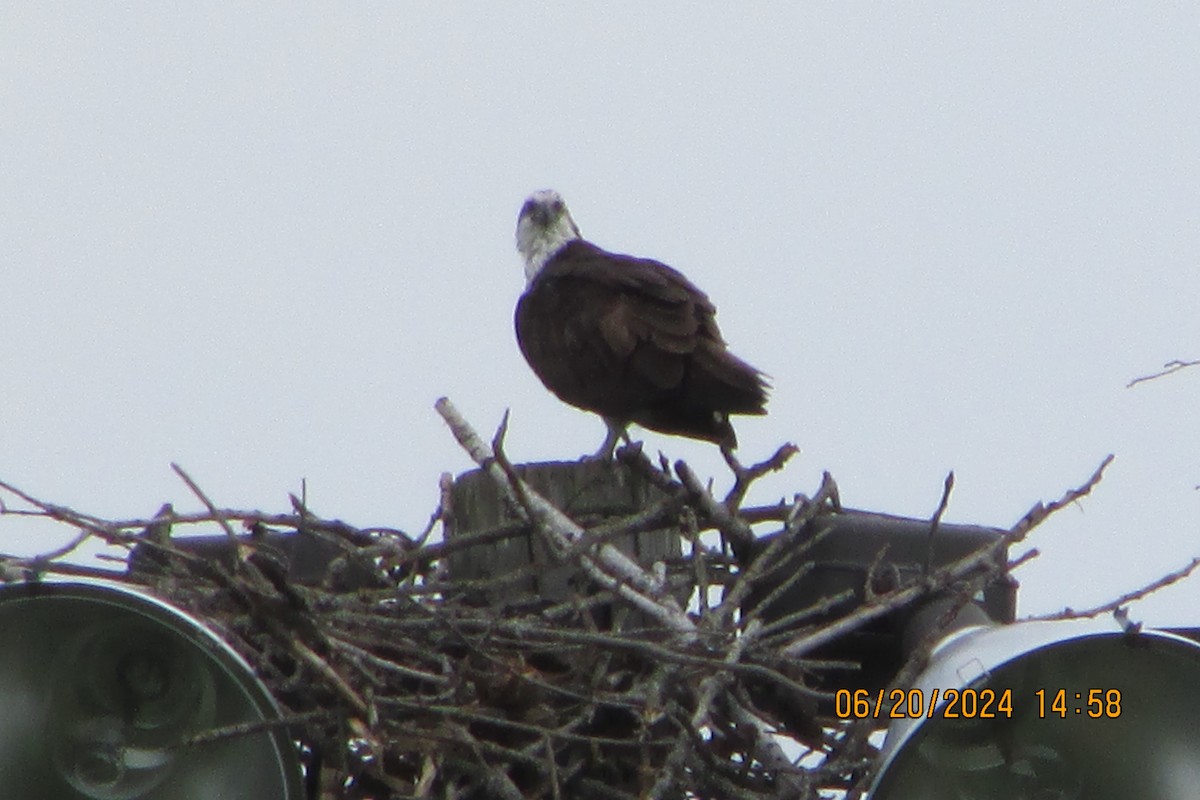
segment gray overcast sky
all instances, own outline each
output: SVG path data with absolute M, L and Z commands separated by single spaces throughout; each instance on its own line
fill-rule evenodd
M 935 509 L 947 470 L 958 475 L 948 520 L 1009 526 L 1033 504 L 1082 482 L 1110 450 L 1118 457 L 1096 495 L 1047 524 L 1032 541 L 1044 555 L 1019 573 L 1024 613 L 1099 603 L 1200 555 L 1200 368 L 1129 390 L 1123 384 L 1173 358 L 1200 358 L 1200 9 L 1186 4 L 765 4 L 319 3 L 267 4 L 6 4 L 0 17 L 0 477 L 52 501 L 111 517 L 151 515 L 163 501 L 198 507 L 167 465 L 179 461 L 220 505 L 280 510 L 305 477 L 314 511 L 356 523 L 420 528 L 435 505 L 437 474 L 471 466 L 431 408 L 444 393 L 489 437 L 506 407 L 513 409 L 508 448 L 514 461 L 571 459 L 598 446 L 603 424 L 554 400 L 525 366 L 513 338 L 511 312 L 524 282 L 512 232 L 524 196 L 544 186 L 562 191 L 585 235 L 606 248 L 659 258 L 681 269 L 712 296 L 732 349 L 775 378 L 769 417 L 739 423 L 743 458 L 755 461 L 790 439 L 804 450 L 785 473 L 762 484 L 753 502 L 814 489 L 828 468 L 851 506 L 925 517 Z M 1159 624 L 1200 624 L 1200 578 L 1141 603 L 1134 615 Z M 648 434 L 646 443 L 728 482 L 712 446 Z M 37 551 L 61 540 L 63 532 L 0 519 L 0 550 Z

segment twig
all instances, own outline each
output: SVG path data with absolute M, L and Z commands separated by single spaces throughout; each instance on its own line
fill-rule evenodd
M 1135 378 L 1126 384 L 1126 388 L 1130 388 L 1140 383 L 1149 381 L 1169 375 L 1189 367 L 1200 365 L 1200 360 L 1185 361 L 1181 360 L 1172 360 L 1163 365 L 1163 369 L 1155 373 Z
M 716 500 L 686 463 L 681 460 L 675 463 L 675 470 L 687 491 L 689 497 L 702 513 L 728 540 L 739 558 L 749 554 L 755 539 L 754 533 L 750 526 L 733 514 L 729 508 Z
M 321 710 L 305 713 L 288 715 L 276 718 L 263 719 L 211 728 L 186 736 L 178 743 L 164 745 L 168 749 L 176 749 L 211 743 L 227 739 L 240 737 L 275 729 L 301 726 L 314 722 L 328 720 L 331 716 L 329 711 Z
M 1200 557 L 1196 557 L 1184 566 L 1145 585 L 1098 606 L 1083 610 L 1074 610 L 1068 607 L 1059 612 L 1028 618 L 1032 620 L 1057 620 L 1091 618 L 1104 614 L 1113 612 L 1129 603 L 1143 598 L 1159 590 L 1182 580 L 1194 573 L 1200 565 Z
M 206 508 L 216 522 L 220 525 L 236 548 L 240 548 L 240 544 L 236 533 L 226 519 L 198 485 L 178 464 L 171 462 L 170 467 L 181 479 Z M 241 561 L 240 557 L 235 561 L 240 565 Z
M 754 481 L 768 473 L 781 470 L 791 458 L 800 452 L 798 447 L 791 443 L 786 443 L 777 449 L 775 453 L 765 460 L 749 467 L 744 467 L 728 448 L 722 447 L 721 452 L 735 477 L 735 482 L 726 497 L 724 504 L 731 511 L 737 511 Z
M 954 472 L 950 470 L 945 478 L 942 495 L 938 506 L 931 520 L 924 571 L 927 575 L 932 566 L 935 543 L 935 538 L 939 528 L 941 520 L 948 506 L 949 499 L 954 485 Z
M 1024 539 L 1028 532 L 1040 524 L 1048 517 L 1062 508 L 1079 500 L 1088 495 L 1091 491 L 1101 480 L 1106 469 L 1114 461 L 1114 454 L 1109 454 L 1103 460 L 1088 480 L 1078 488 L 1068 491 L 1058 500 L 1048 504 L 1036 503 L 1012 528 L 1006 538 L 1008 544 L 1016 543 Z
M 368 718 L 370 711 L 368 705 L 349 683 L 324 659 L 302 642 L 293 639 L 289 644 L 292 652 L 303 662 L 307 664 L 323 677 L 352 708 L 363 718 Z

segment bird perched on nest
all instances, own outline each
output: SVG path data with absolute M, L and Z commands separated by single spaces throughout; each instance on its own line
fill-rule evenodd
M 730 414 L 764 415 L 768 384 L 765 375 L 727 350 L 715 320 L 716 309 L 707 296 L 678 271 L 657 261 L 609 252 L 583 239 L 562 198 L 554 191 L 542 190 L 528 198 L 520 211 L 516 233 L 517 249 L 525 259 L 526 288 L 517 305 L 514 322 L 519 346 L 529 365 L 547 387 L 564 402 L 601 415 L 609 430 L 594 459 L 609 459 L 630 422 L 660 432 L 715 442 L 727 453 L 737 445 Z

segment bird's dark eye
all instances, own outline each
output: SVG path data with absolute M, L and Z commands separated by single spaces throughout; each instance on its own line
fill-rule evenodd
M 524 218 L 532 215 L 537 207 L 537 204 L 532 200 L 527 200 L 523 205 L 519 215 L 520 218 Z

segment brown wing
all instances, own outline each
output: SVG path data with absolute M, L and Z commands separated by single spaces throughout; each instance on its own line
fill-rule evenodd
M 572 241 L 543 268 L 517 305 L 516 330 L 522 352 L 543 383 L 565 402 L 622 422 L 633 421 L 651 429 L 715 441 L 733 441 L 727 414 L 765 414 L 766 384 L 762 374 L 727 351 L 715 322 L 715 309 L 708 297 L 681 274 L 660 262 L 609 253 L 586 242 Z

